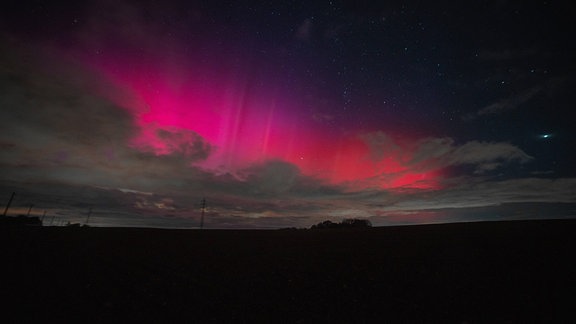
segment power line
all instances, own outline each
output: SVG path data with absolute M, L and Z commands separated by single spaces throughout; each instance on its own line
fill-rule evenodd
M 7 214 L 7 212 L 12 202 L 15 195 L 15 192 L 13 192 L 4 211 L 3 216 L 6 216 Z
M 87 226 L 92 212 L 92 207 L 89 208 L 89 209 L 85 223 Z

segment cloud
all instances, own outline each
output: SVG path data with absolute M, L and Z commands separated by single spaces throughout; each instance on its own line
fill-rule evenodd
M 158 155 L 178 155 L 192 162 L 206 159 L 210 154 L 212 150 L 211 145 L 198 134 L 191 130 L 172 127 L 161 127 L 154 124 L 148 124 L 141 129 L 141 133 L 133 143 L 139 150 L 143 151 L 152 152 Z
M 309 41 L 311 37 L 312 28 L 313 26 L 313 22 L 311 18 L 307 18 L 299 25 L 296 31 L 295 36 L 296 39 L 302 41 Z
M 450 151 L 443 155 L 449 165 L 454 165 L 471 164 L 483 167 L 487 164 L 500 163 L 495 161 L 509 162 L 512 161 L 526 162 L 533 158 L 517 147 L 508 143 L 499 142 L 493 143 L 474 141 L 470 141 L 460 146 L 456 146 Z
M 94 94 L 98 81 L 80 69 L 69 64 L 57 64 L 47 67 L 37 58 L 26 53 L 13 53 L 21 57 L 25 64 L 9 56 L 0 57 L 0 86 L 3 90 L 0 99 L 4 108 L 1 112 L 2 138 L 6 141 L 24 143 L 41 147 L 45 144 L 60 142 L 68 142 L 75 145 L 100 145 L 112 140 L 125 140 L 135 131 L 130 114 L 124 109 Z M 41 132 L 45 141 L 39 136 Z M 46 54 L 50 60 L 50 54 Z
M 507 49 L 505 50 L 490 50 L 486 49 L 481 51 L 477 56 L 480 60 L 489 61 L 502 61 L 515 59 L 529 57 L 536 55 L 538 51 L 531 49 L 515 50 L 515 51 Z
M 515 96 L 510 97 L 495 103 L 483 108 L 478 111 L 477 116 L 498 114 L 502 113 L 506 111 L 515 109 L 532 98 L 542 90 L 540 87 L 533 87 Z
M 413 141 L 398 141 L 383 132 L 374 132 L 361 136 L 370 148 L 370 156 L 373 161 L 380 161 L 386 159 L 392 159 L 407 168 L 398 172 L 423 172 L 457 166 L 467 165 L 475 167 L 476 173 L 482 173 L 497 169 L 502 166 L 514 162 L 525 163 L 533 159 L 521 149 L 509 143 L 503 142 L 492 142 L 470 141 L 458 146 L 453 139 L 448 137 L 439 138 L 431 137 Z M 380 176 L 391 177 L 400 175 L 393 173 L 391 174 L 383 174 Z
M 90 87 L 98 81 L 88 76 L 84 76 L 82 71 L 71 65 L 54 63 L 46 69 L 37 57 L 25 51 L 3 55 L 0 59 L 0 101 L 3 108 L 0 112 L 0 137 L 7 148 L 0 153 L 1 175 L 17 178 L 17 173 L 28 172 L 32 175 L 42 176 L 51 169 L 66 165 L 77 170 L 84 165 L 91 165 L 98 161 L 105 164 L 113 152 L 119 149 L 122 143 L 126 142 L 135 130 L 129 112 L 91 93 Z M 46 56 L 51 59 L 49 52 Z
M 207 177 L 204 171 L 190 167 L 191 163 L 204 159 L 211 153 L 212 148 L 202 137 L 192 131 L 151 125 L 137 126 L 129 110 L 109 101 L 102 93 L 117 93 L 118 89 L 112 89 L 89 72 L 73 64 L 59 60 L 53 52 L 46 48 L 38 51 L 39 57 L 26 50 L 3 52 L 0 58 L 0 101 L 3 108 L 0 112 L 0 142 L 3 148 L 0 154 L 0 177 L 3 181 L 14 180 L 32 182 L 46 181 L 79 185 L 125 188 L 144 191 L 171 190 L 185 186 L 189 188 L 199 188 L 199 179 Z M 140 147 L 133 140 L 142 134 L 151 136 L 156 147 Z M 51 65 L 44 64 L 44 60 L 50 61 Z
M 490 142 L 470 141 L 460 145 L 455 145 L 453 139 L 449 138 L 427 138 L 418 143 L 410 161 L 407 164 L 415 168 L 423 170 L 437 168 L 442 168 L 451 166 L 470 165 L 475 167 L 476 173 L 482 173 L 496 169 L 505 164 L 512 162 L 517 162 L 524 163 L 534 159 L 521 149 L 511 144 L 503 142 Z
M 254 165 L 241 172 L 246 175 L 246 180 L 253 193 L 267 195 L 285 193 L 289 191 L 294 187 L 301 175 L 297 166 L 289 163 L 277 160 L 271 160 L 263 163 Z
M 370 158 L 374 161 L 379 161 L 386 158 L 391 157 L 398 157 L 402 159 L 406 153 L 394 140 L 394 139 L 385 133 L 380 131 L 361 135 L 361 137 L 368 145 L 370 149 Z
M 554 203 L 576 203 L 576 178 L 547 179 L 535 178 L 512 179 L 501 181 L 488 181 L 484 179 L 473 179 L 468 177 L 457 179 L 458 184 L 440 191 L 422 193 L 400 198 L 396 203 L 382 208 L 389 211 L 396 210 L 423 210 L 447 208 L 465 208 L 500 205 L 507 203 L 524 203 L 531 202 Z
M 518 94 L 501 100 L 482 108 L 476 112 L 471 114 L 465 115 L 462 120 L 469 121 L 475 119 L 479 117 L 491 115 L 498 115 L 508 111 L 514 110 L 529 101 L 533 98 L 543 90 L 543 88 L 539 86 L 535 86 L 522 92 Z

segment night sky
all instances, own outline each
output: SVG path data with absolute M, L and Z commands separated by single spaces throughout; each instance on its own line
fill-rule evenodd
M 8 215 L 25 214 L 33 203 L 32 215 L 46 215 L 55 224 L 84 222 L 91 207 L 90 226 L 199 227 L 202 198 L 207 200 L 205 228 L 261 228 L 306 227 L 324 220 L 340 221 L 345 218 L 368 218 L 375 226 L 469 221 L 576 217 L 576 158 L 574 129 L 576 46 L 571 34 L 576 28 L 576 12 L 569 1 L 392 2 L 380 1 L 238 1 L 82 1 L 75 3 L 52 1 L 10 1 L 0 6 L 0 200 L 3 208 L 13 192 L 17 193 Z

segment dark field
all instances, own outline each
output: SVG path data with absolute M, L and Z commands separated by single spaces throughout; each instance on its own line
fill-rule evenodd
M 518 221 L 378 228 L 365 230 L 267 231 L 125 229 L 119 228 L 1 228 L 2 288 L 5 309 L 0 319 L 14 319 L 18 322 L 78 322 L 175 322 L 368 322 L 542 322 L 576 322 L 576 265 L 573 261 L 576 244 L 576 221 Z

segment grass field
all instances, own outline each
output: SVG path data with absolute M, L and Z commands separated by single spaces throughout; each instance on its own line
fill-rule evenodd
M 447 323 L 506 322 L 572 322 L 576 320 L 576 289 L 574 251 L 576 244 L 576 220 L 558 221 L 526 221 L 471 223 L 374 228 L 365 230 L 173 230 L 117 228 L 1 227 L 2 289 L 5 311 L 1 318 L 25 322 L 122 322 L 126 321 L 163 322 L 439 322 Z

